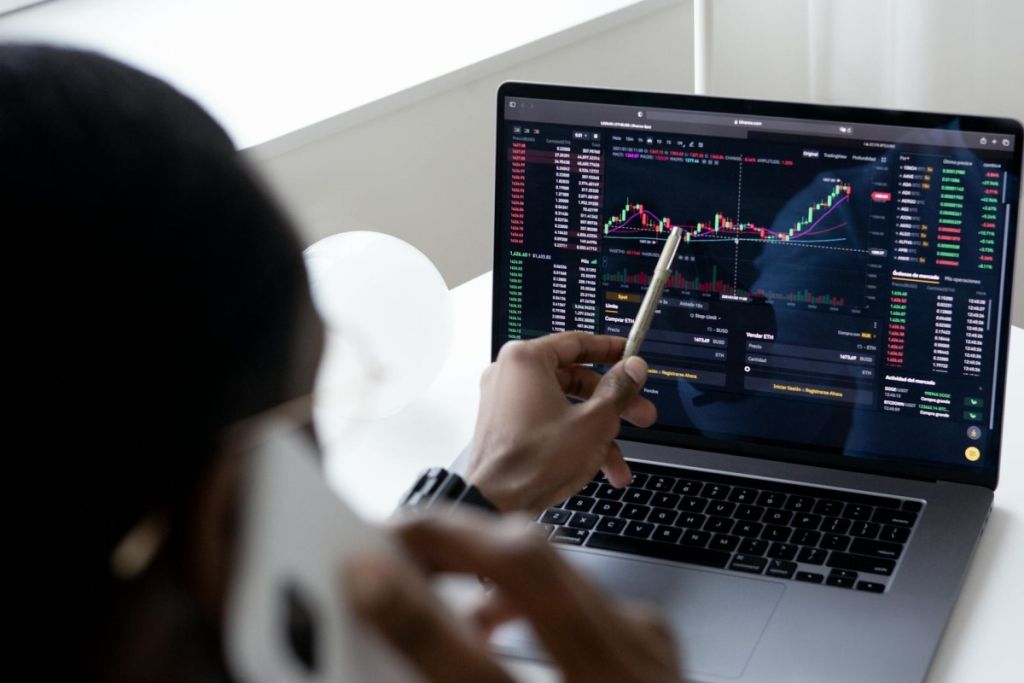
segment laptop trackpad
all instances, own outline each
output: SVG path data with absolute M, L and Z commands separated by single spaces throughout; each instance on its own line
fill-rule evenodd
M 671 624 L 679 640 L 679 649 L 685 672 L 689 675 L 709 674 L 726 677 L 737 677 L 741 675 L 785 589 L 784 585 L 779 582 L 667 565 L 638 559 L 629 559 L 597 554 L 569 551 L 562 554 L 611 592 L 656 604 Z M 499 630 L 492 641 L 499 651 L 532 658 L 547 659 L 523 622 L 516 622 Z

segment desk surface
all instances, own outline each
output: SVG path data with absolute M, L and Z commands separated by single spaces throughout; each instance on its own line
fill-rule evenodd
M 424 467 L 449 464 L 471 438 L 478 398 L 478 379 L 489 361 L 491 276 L 486 274 L 452 290 L 455 318 L 452 350 L 437 379 L 420 398 L 392 418 L 362 422 L 332 418 L 330 405 L 318 405 L 317 421 L 327 452 L 328 473 L 332 483 L 364 514 L 381 520 L 391 512 L 395 502 Z M 1024 330 L 1014 327 L 1012 332 L 1002 470 L 992 515 L 929 677 L 929 683 L 962 683 L 970 681 L 1006 681 L 1016 679 L 1020 670 L 1020 625 L 1024 607 L 1024 593 L 1020 585 L 1024 560 L 1024 463 L 1019 456 L 1024 449 L 1024 423 L 1019 419 L 1024 403 Z M 526 681 L 556 680 L 544 666 L 515 662 L 515 671 Z
M 247 148 L 332 117 L 352 113 L 353 123 L 470 80 L 486 71 L 502 68 L 667 5 L 669 0 L 521 0 L 499 9 L 490 3 L 465 0 L 350 2 L 311 0 L 295 3 L 260 0 L 63 0 L 34 7 L 0 18 L 0 40 L 38 40 L 67 43 L 104 51 L 163 77 L 197 99 L 226 126 L 239 148 Z M 355 116 L 365 106 L 373 110 Z

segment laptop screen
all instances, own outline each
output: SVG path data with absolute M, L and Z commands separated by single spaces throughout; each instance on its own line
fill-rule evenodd
M 508 84 L 499 93 L 495 261 L 494 351 L 504 342 L 568 329 L 627 336 L 667 234 L 676 225 L 684 232 L 655 320 L 640 352 L 651 368 L 644 394 L 659 407 L 658 425 L 635 438 L 749 453 L 793 453 L 800 459 L 831 466 L 911 465 L 995 483 L 1022 141 L 1019 124 L 1005 120 Z

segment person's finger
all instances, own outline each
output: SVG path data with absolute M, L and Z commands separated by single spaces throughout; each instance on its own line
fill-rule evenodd
M 593 585 L 558 556 L 545 539 L 530 526 L 528 521 L 506 517 L 497 523 L 465 515 L 452 515 L 444 518 L 423 518 L 406 522 L 398 528 L 398 534 L 408 552 L 415 558 L 440 571 L 469 572 L 488 577 L 532 624 L 537 635 L 553 658 L 565 667 L 574 667 L 589 660 L 590 649 L 605 639 L 604 626 L 612 614 L 604 596 Z
M 631 471 L 625 460 L 620 448 L 616 442 L 612 441 L 608 448 L 608 452 L 601 466 L 602 470 L 612 485 L 617 488 L 623 488 L 631 483 L 633 476 Z
M 376 628 L 386 640 L 411 662 L 429 681 L 451 683 L 483 681 L 487 683 L 511 683 L 511 679 L 490 657 L 483 641 L 475 642 L 459 629 L 434 596 L 426 582 L 413 571 L 402 572 L 395 566 L 395 559 L 374 555 L 353 558 L 347 565 L 343 576 L 352 606 L 359 618 Z
M 649 427 L 657 421 L 658 412 L 656 406 L 648 399 L 639 395 L 634 397 L 630 401 L 625 410 L 621 413 L 621 417 L 636 426 L 644 428 Z
M 583 400 L 590 398 L 601 381 L 602 375 L 591 368 L 584 366 L 575 365 L 563 368 L 559 368 L 556 372 L 556 376 L 563 391 L 566 395 Z M 651 401 L 641 396 L 634 396 L 621 414 L 622 418 L 639 427 L 647 427 L 653 424 L 657 418 L 657 409 Z
M 590 367 L 578 365 L 573 365 L 561 368 L 556 371 L 556 377 L 562 390 L 566 395 L 581 399 L 586 399 L 590 397 L 601 379 L 601 375 Z
M 638 356 L 633 356 L 616 364 L 605 373 L 593 391 L 589 400 L 578 406 L 589 418 L 597 423 L 591 426 L 611 438 L 618 433 L 618 418 L 627 408 L 646 382 L 648 367 L 646 362 Z
M 522 612 L 505 595 L 501 590 L 496 588 L 487 593 L 484 598 L 471 612 L 472 618 L 479 630 L 487 637 L 499 626 L 511 620 L 522 616 Z
M 553 368 L 586 363 L 613 363 L 621 359 L 625 346 L 625 338 L 609 335 L 597 335 L 576 331 L 553 334 L 528 341 L 528 343 L 545 355 Z

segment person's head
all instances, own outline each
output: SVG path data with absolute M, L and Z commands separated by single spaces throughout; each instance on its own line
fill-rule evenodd
M 0 214 L 5 235 L 12 359 L 24 381 L 15 382 L 14 399 L 24 412 L 14 426 L 29 450 L 17 455 L 20 483 L 36 490 L 46 524 L 47 555 L 36 560 L 59 571 L 55 592 L 67 630 L 89 628 L 102 619 L 117 582 L 111 577 L 110 554 L 124 534 L 155 508 L 164 508 L 175 525 L 187 514 L 188 501 L 216 452 L 218 435 L 227 424 L 310 391 L 319 351 L 319 327 L 312 309 L 299 243 L 289 224 L 247 168 L 225 133 L 198 105 L 162 81 L 97 54 L 36 46 L 0 46 Z

